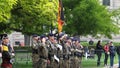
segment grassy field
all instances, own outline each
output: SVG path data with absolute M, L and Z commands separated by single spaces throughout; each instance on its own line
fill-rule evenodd
M 85 57 L 83 58 L 82 63 L 82 68 L 103 68 L 104 66 L 104 54 L 102 54 L 101 63 L 100 67 L 97 67 L 97 58 L 96 54 L 94 59 L 90 59 L 90 58 L 86 60 Z M 117 64 L 118 62 L 118 58 L 117 53 L 114 59 L 114 64 Z M 108 58 L 108 65 L 110 65 L 110 58 Z
M 97 42 L 93 42 L 95 43 L 93 45 L 89 45 L 89 43 L 85 41 L 86 42 L 82 42 L 80 43 L 84 46 L 96 46 Z M 116 46 L 120 46 L 120 43 L 116 42 L 114 42 L 112 43 Z M 104 46 L 107 42 L 105 40 L 103 43 L 102 41 L 102 46 Z
M 104 66 L 104 54 L 102 54 L 101 62 L 101 66 L 99 67 L 96 66 L 97 62 L 97 57 L 96 55 L 94 59 L 90 59 L 90 58 L 86 60 L 85 57 L 83 57 L 82 62 L 82 68 L 103 68 Z M 21 61 L 16 61 L 18 62 L 14 63 L 13 68 L 32 68 L 32 64 L 31 60 L 27 62 L 28 61 L 23 60 L 19 60 Z M 116 54 L 115 59 L 114 65 L 115 64 L 118 62 L 118 58 Z M 110 63 L 108 59 L 108 61 L 108 66 Z
M 28 54 L 22 53 L 20 53 L 16 55 L 16 57 L 15 61 L 13 65 L 13 68 L 32 68 L 32 65 L 31 54 L 29 54 L 28 57 L 26 55 Z M 97 58 L 96 54 L 94 59 L 90 58 L 92 59 L 88 58 L 86 61 L 85 57 L 83 57 L 82 62 L 82 68 L 103 68 L 104 66 L 104 54 L 102 54 L 101 62 L 101 66 L 99 67 L 96 66 L 97 62 Z M 115 60 L 114 64 L 118 63 L 118 58 L 116 53 Z M 108 59 L 108 61 L 108 66 L 110 63 Z
M 101 66 L 99 67 L 97 67 L 97 57 L 96 55 L 94 59 L 90 59 L 86 60 L 87 59 L 83 58 L 82 63 L 82 68 L 103 68 L 104 66 L 104 54 L 103 52 L 101 62 Z M 89 45 L 88 42 L 82 42 L 80 43 L 84 46 L 88 46 L 89 48 L 89 46 L 93 48 L 95 48 L 96 44 L 96 41 L 93 45 Z M 117 53 L 114 59 L 114 64 L 117 64 L 118 62 L 118 58 Z M 116 46 L 120 46 L 120 43 L 116 42 L 114 42 L 112 43 Z M 102 42 L 102 46 L 103 46 L 108 42 Z M 108 66 L 110 63 L 110 57 L 108 60 Z
M 32 68 L 32 63 L 27 63 L 26 65 L 26 62 L 22 62 L 20 63 L 19 63 L 15 64 L 17 63 L 13 64 L 13 68 Z
M 99 67 L 96 66 L 97 62 L 97 58 L 96 54 L 94 59 L 90 58 L 92 59 L 88 58 L 86 61 L 85 57 L 83 57 L 82 62 L 82 68 L 103 68 L 104 66 L 104 54 L 102 54 L 101 62 L 101 66 Z M 20 56 L 16 58 L 18 58 L 14 64 L 13 67 L 14 68 L 32 68 L 32 61 L 30 60 L 26 60 L 26 58 L 25 57 L 21 59 L 22 58 L 19 58 Z M 116 53 L 115 59 L 114 62 L 115 60 L 114 64 L 116 64 L 118 62 L 118 58 Z M 110 63 L 108 59 L 108 61 L 108 66 Z M 18 55 L 22 55 L 24 56 L 26 55 L 20 54 Z M 29 57 L 29 59 L 30 59 L 30 58 Z
M 16 54 L 15 59 L 15 61 L 13 65 L 13 68 L 32 68 L 32 64 L 31 51 L 27 50 L 29 51 L 24 51 L 28 49 L 19 48 L 21 49 L 19 50 L 23 49 L 22 53 L 21 51 L 14 53 Z M 103 68 L 104 66 L 103 62 L 104 64 L 104 54 L 102 54 L 101 62 L 101 66 L 99 67 L 96 66 L 97 62 L 97 58 L 96 54 L 94 59 L 87 59 L 86 61 L 85 57 L 83 57 L 82 62 L 82 68 Z M 116 53 L 115 60 L 114 64 L 118 63 L 118 57 Z M 88 44 L 88 42 L 81 42 L 82 45 L 87 46 Z M 120 44 L 118 43 L 113 43 L 118 46 Z M 106 42 L 103 43 L 103 44 L 104 45 Z M 95 44 L 92 46 L 95 46 L 96 42 Z M 110 64 L 109 60 L 108 63 L 109 64 Z M 17 48 L 16 50 L 18 50 Z M 0 59 L 1 59 L 1 58 L 0 57 Z M 1 61 L 0 60 L 0 62 L 1 62 Z
M 20 53 L 16 53 L 15 61 L 13 65 L 13 68 L 32 68 L 32 60 L 31 55 L 32 57 L 31 53 L 27 52 L 29 53 L 23 52 L 25 53 L 21 52 L 18 52 Z

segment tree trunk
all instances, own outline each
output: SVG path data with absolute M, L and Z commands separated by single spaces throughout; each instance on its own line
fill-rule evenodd
M 30 46 L 31 44 L 31 39 L 29 35 L 24 35 L 25 40 L 24 38 L 25 44 L 26 46 Z

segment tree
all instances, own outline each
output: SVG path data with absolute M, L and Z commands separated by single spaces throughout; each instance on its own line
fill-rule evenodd
M 11 17 L 11 13 L 10 12 L 13 7 L 14 4 L 16 4 L 16 0 L 0 0 L 0 24 L 1 22 L 5 22 Z
M 56 0 L 18 0 L 17 3 L 17 5 L 15 5 L 11 12 L 12 14 L 12 18 L 10 20 L 11 23 L 9 24 L 10 26 L 8 27 L 12 30 L 18 31 L 23 33 L 26 34 L 30 35 L 33 34 L 40 34 L 44 32 L 48 32 L 49 28 L 51 24 L 57 24 L 56 21 L 57 23 L 57 19 L 58 5 L 58 1 Z M 46 28 L 43 27 L 47 26 L 46 27 Z
M 118 26 L 120 26 L 120 7 L 119 9 L 113 10 L 112 13 L 112 19 L 114 23 Z
M 100 5 L 98 1 L 99 0 L 75 0 L 73 3 L 73 0 L 69 1 L 68 0 L 64 0 L 63 4 L 64 2 L 65 14 L 66 24 L 67 24 L 64 28 L 67 33 L 81 35 L 89 35 L 96 36 L 98 34 L 104 35 L 110 38 L 111 38 L 111 34 L 115 34 L 119 32 L 119 30 L 117 26 L 115 25 L 111 19 L 111 13 L 109 12 L 108 11 L 105 6 Z M 71 30 L 68 29 L 71 28 Z M 71 4 L 71 8 L 70 6 Z
M 13 5 L 15 5 L 17 0 L 0 0 L 0 32 L 2 33 L 6 31 L 6 30 L 9 31 L 7 28 L 6 24 L 10 23 L 9 22 L 10 17 L 11 19 L 11 12 L 10 12 L 13 7 Z

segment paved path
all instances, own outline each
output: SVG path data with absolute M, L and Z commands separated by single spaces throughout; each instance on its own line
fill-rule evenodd
M 114 64 L 114 67 L 112 68 L 118 68 L 118 64 Z M 103 67 L 105 68 L 109 68 L 109 66 L 105 66 L 107 67 Z
M 115 64 L 114 67 L 117 68 L 118 68 L 118 64 Z

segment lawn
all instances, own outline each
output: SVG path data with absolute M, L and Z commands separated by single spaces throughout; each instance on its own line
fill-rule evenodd
M 32 68 L 32 58 L 31 58 L 31 52 L 30 51 L 23 51 L 21 52 L 20 51 L 15 53 L 17 55 L 15 56 L 15 60 L 13 65 L 13 68 Z M 100 67 L 98 67 L 96 65 L 97 64 L 97 56 L 95 55 L 95 58 L 94 59 L 90 59 L 90 58 L 86 60 L 84 56 L 82 60 L 82 68 L 103 68 L 104 67 L 104 64 L 103 63 L 104 63 L 104 53 L 102 54 L 102 58 L 101 58 L 101 66 Z M 115 65 L 118 62 L 118 56 L 117 56 L 117 53 L 115 57 Z M 110 62 L 108 61 L 108 65 Z M 1 63 L 1 60 L 0 60 Z M 1 58 L 0 58 L 1 59 Z
M 17 52 L 16 54 L 15 61 L 13 65 L 13 68 L 32 68 L 32 57 L 31 59 L 32 54 L 29 52 L 25 52 L 27 51 L 23 52 Z
M 102 55 L 101 62 L 101 66 L 99 67 L 96 66 L 97 62 L 97 58 L 96 54 L 94 59 L 90 58 L 92 59 L 88 58 L 86 61 L 85 57 L 83 57 L 82 62 L 82 68 L 103 68 L 104 66 L 104 52 Z M 32 68 L 32 61 L 30 60 L 27 61 L 25 57 L 23 59 L 19 58 L 20 59 L 17 59 L 16 63 L 14 63 L 13 67 L 14 66 L 13 68 Z M 118 58 L 116 53 L 114 65 L 115 64 L 118 62 Z M 109 61 L 108 59 L 108 66 L 110 62 Z M 19 56 L 21 55 L 20 53 Z M 22 55 L 23 57 L 23 54 Z M 24 54 L 24 56 L 25 56 L 25 55 Z M 18 57 L 17 56 L 17 58 L 18 58 Z
M 97 42 L 93 42 L 95 43 L 93 45 L 89 45 L 89 43 L 85 41 L 84 41 L 80 43 L 84 46 L 96 46 Z M 120 44 L 119 42 L 114 42 L 112 43 L 116 46 L 119 46 Z M 108 42 L 104 41 L 102 42 L 102 46 L 103 46 Z
M 97 58 L 96 55 L 94 59 L 91 58 L 90 60 L 90 58 L 86 60 L 85 57 L 83 57 L 82 62 L 82 68 L 103 68 L 104 66 L 104 54 L 102 54 L 101 65 L 102 66 L 98 67 L 96 66 L 97 62 Z M 32 68 L 32 62 L 30 61 L 27 62 L 24 60 L 19 59 L 22 61 L 17 61 L 17 63 L 14 63 L 13 68 Z M 118 61 L 118 58 L 116 54 L 115 59 L 115 63 L 114 63 L 115 65 Z M 108 66 L 109 64 L 109 59 L 108 61 Z
M 27 63 L 26 65 L 26 62 L 20 62 L 22 63 L 17 63 L 13 64 L 13 68 L 32 68 L 32 63 Z
M 104 54 L 102 54 L 101 62 L 101 66 L 99 67 L 97 67 L 97 58 L 96 54 L 94 59 L 91 58 L 90 60 L 90 58 L 86 60 L 83 56 L 82 63 L 82 68 L 103 68 L 104 66 Z M 115 61 L 114 64 L 117 64 L 118 62 L 118 58 L 117 53 L 114 60 Z M 110 60 L 109 62 L 110 58 L 109 57 L 108 61 L 108 65 L 110 65 Z

